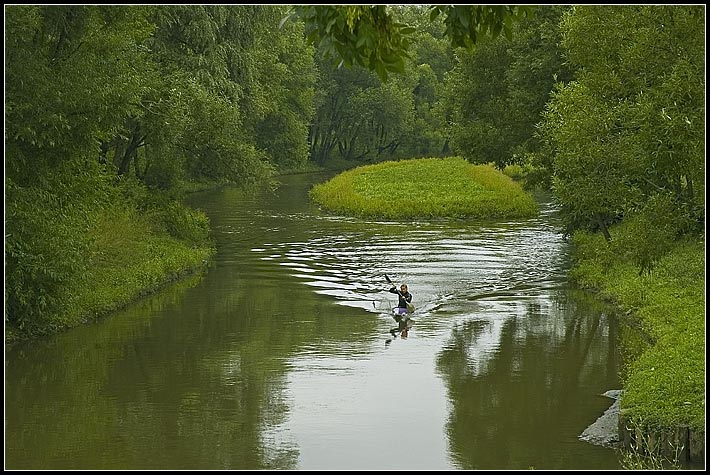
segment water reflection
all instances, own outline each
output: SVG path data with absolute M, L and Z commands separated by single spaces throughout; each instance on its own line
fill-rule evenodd
M 559 292 L 557 301 L 530 303 L 519 316 L 493 304 L 483 312 L 462 321 L 453 328 L 450 338 L 437 358 L 437 369 L 446 381 L 452 408 L 446 427 L 451 453 L 457 467 L 464 469 L 558 469 L 577 466 L 581 458 L 585 459 L 584 469 L 618 469 L 618 462 L 612 457 L 588 458 L 588 453 L 598 450 L 574 439 L 589 422 L 589 412 L 602 407 L 603 401 L 590 398 L 589 394 L 601 394 L 617 381 L 616 324 L 595 302 L 567 292 Z
M 229 299 L 204 301 L 195 287 L 200 280 L 193 280 L 188 288 L 177 286 L 99 323 L 60 336 L 38 346 L 17 346 L 7 358 L 11 363 L 6 374 L 6 453 L 9 468 L 96 469 L 174 469 L 287 468 L 295 466 L 295 453 L 283 447 L 273 451 L 261 437 L 261 428 L 282 421 L 285 408 L 282 399 L 284 380 L 284 363 L 273 356 L 272 346 L 280 343 L 267 338 L 260 340 L 255 335 L 268 335 L 268 331 L 246 328 L 238 318 L 221 319 L 219 325 L 211 318 L 216 314 L 235 311 Z M 191 312 L 180 311 L 186 305 Z

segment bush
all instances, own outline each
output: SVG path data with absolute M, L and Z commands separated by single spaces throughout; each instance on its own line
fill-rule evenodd
M 162 214 L 163 222 L 168 233 L 175 238 L 185 241 L 191 244 L 196 245 L 207 242 L 210 232 L 209 225 L 209 221 L 206 215 L 201 211 L 189 208 L 177 202 L 170 203 Z
M 166 191 L 154 189 L 142 200 L 139 206 L 146 222 L 150 224 L 157 233 L 166 233 L 171 236 L 192 245 L 200 245 L 206 243 L 209 239 L 210 230 L 208 217 L 201 211 L 192 209 L 181 203 L 177 197 Z
M 74 177 L 71 186 L 63 184 L 60 171 L 55 178 L 31 187 L 18 186 L 11 178 L 6 178 L 6 285 L 5 289 L 6 311 L 6 321 L 27 333 L 40 333 L 52 316 L 63 310 L 67 303 L 67 288 L 71 281 L 83 278 L 86 270 L 85 255 L 90 244 L 87 231 L 95 214 L 95 209 L 100 202 L 102 182 L 83 176 Z
M 683 230 L 688 227 L 688 218 L 678 208 L 675 204 L 672 196 L 665 193 L 659 193 L 650 197 L 636 213 L 625 220 L 624 248 L 628 250 L 628 256 L 639 269 L 640 273 L 650 273 L 654 266 L 663 256 L 667 254 Z

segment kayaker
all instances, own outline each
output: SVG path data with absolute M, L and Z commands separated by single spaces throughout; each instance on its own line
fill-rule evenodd
M 407 284 L 401 284 L 400 290 L 397 290 L 396 286 L 393 286 L 388 292 L 398 294 L 399 299 L 397 308 L 407 308 L 407 303 L 411 303 L 413 297 L 411 293 L 408 292 L 408 288 Z

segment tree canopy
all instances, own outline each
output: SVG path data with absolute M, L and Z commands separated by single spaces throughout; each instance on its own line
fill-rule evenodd
M 389 73 L 403 73 L 405 68 L 405 58 L 409 57 L 409 50 L 416 28 L 399 20 L 394 12 L 404 6 L 333 6 L 295 6 L 291 12 L 304 21 L 308 40 L 320 47 L 324 55 L 338 65 L 352 66 L 356 64 L 377 73 L 382 80 L 387 80 Z M 534 7 L 501 5 L 430 5 L 429 12 L 431 22 L 441 15 L 444 19 L 445 28 L 444 33 L 454 46 L 472 47 L 485 36 L 496 38 L 502 31 L 507 38 L 512 38 L 513 22 L 531 15 Z

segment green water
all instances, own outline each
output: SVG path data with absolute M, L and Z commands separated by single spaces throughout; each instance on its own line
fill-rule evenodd
M 337 469 L 341 470 L 510 469 L 620 469 L 616 452 L 578 440 L 578 436 L 613 402 L 599 394 L 618 387 L 617 323 L 604 306 L 583 293 L 567 288 L 567 244 L 559 233 L 548 203 L 539 218 L 512 222 L 375 222 L 329 216 L 308 202 L 306 189 L 324 175 L 288 176 L 275 194 L 224 189 L 192 196 L 192 202 L 210 215 L 219 251 L 205 275 L 196 276 L 94 324 L 43 341 L 16 345 L 5 353 L 5 452 L 7 469 Z M 406 281 L 416 304 L 415 323 L 406 338 L 388 331 L 397 326 L 388 311 L 397 296 L 389 294 L 385 274 L 398 284 Z

